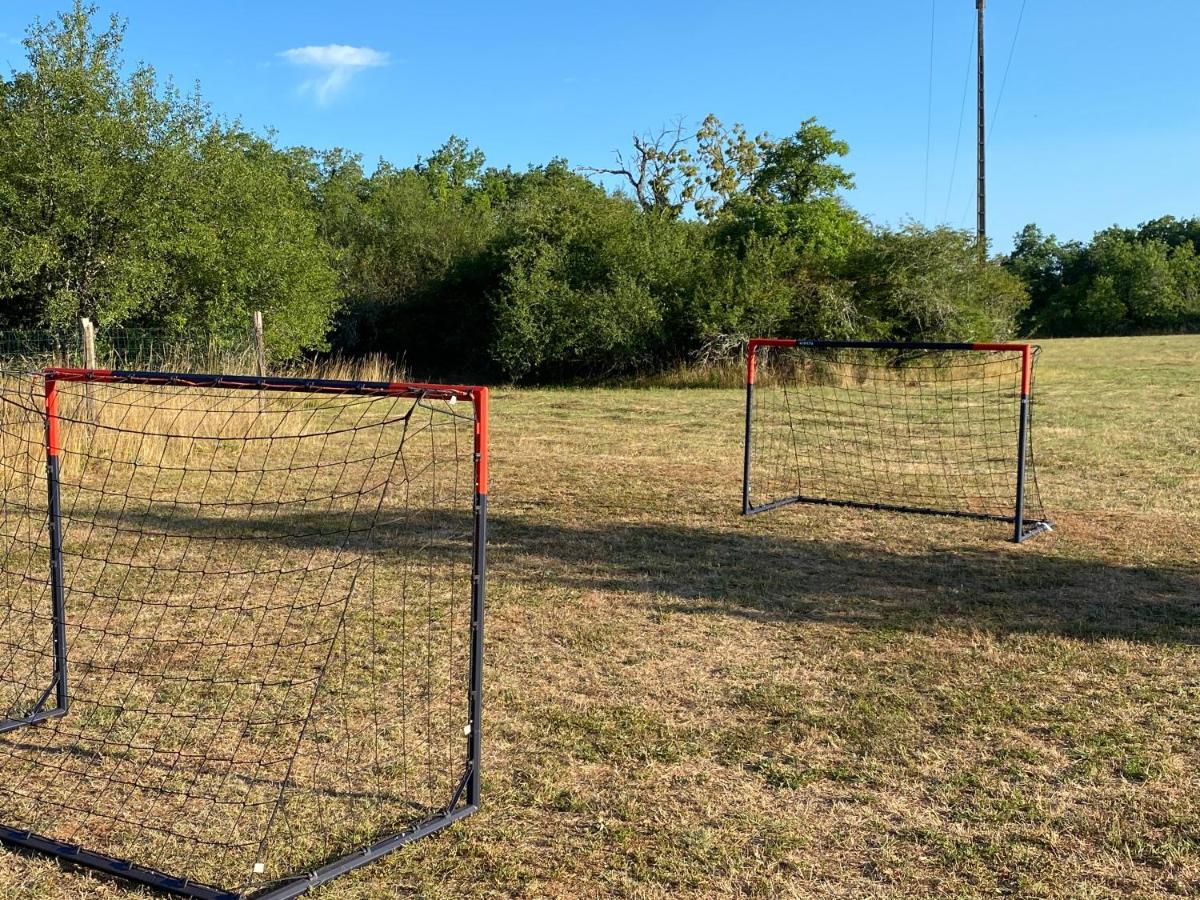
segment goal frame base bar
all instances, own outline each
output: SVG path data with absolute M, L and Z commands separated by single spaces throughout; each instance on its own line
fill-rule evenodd
M 464 401 L 473 404 L 475 422 L 473 461 L 475 480 L 470 616 L 469 705 L 471 723 L 466 737 L 465 772 L 445 810 L 401 831 L 304 873 L 280 877 L 274 887 L 262 886 L 239 892 L 204 884 L 32 832 L 0 824 L 0 846 L 98 872 L 169 895 L 200 900 L 289 900 L 379 859 L 401 847 L 442 830 L 478 811 L 481 806 L 484 638 L 487 573 L 487 505 L 489 481 L 489 389 L 483 386 L 404 382 L 348 381 L 321 379 L 51 367 L 39 373 L 45 382 L 46 448 L 51 549 L 50 579 L 54 604 L 56 674 L 41 703 L 45 703 L 53 693 L 58 703 L 54 709 L 40 709 L 21 719 L 0 719 L 0 734 L 68 715 L 66 625 L 62 568 L 61 519 L 58 492 L 58 465 L 62 447 L 56 388 L 58 382 L 221 388 L 239 390 L 402 397 L 423 400 Z
M 793 505 L 804 504 L 907 513 L 1000 522 L 1012 525 L 1015 521 L 1011 516 L 956 510 L 949 510 L 891 504 L 797 496 L 773 501 L 755 506 L 749 506 L 742 514 L 749 516 Z M 1025 520 L 1020 538 L 1014 537 L 1015 542 L 1020 543 L 1040 533 L 1053 531 L 1053 520 Z
M 63 709 L 54 709 L 35 713 L 23 718 L 12 718 L 0 719 L 0 734 L 13 731 L 66 715 L 67 711 Z
M 1029 342 L 917 342 L 772 338 L 753 338 L 748 341 L 747 356 L 742 503 L 742 515 L 748 516 L 791 505 L 806 504 L 877 510 L 1003 522 L 1013 526 L 1012 542 L 1019 544 L 1038 534 L 1054 530 L 1050 519 L 1028 519 L 1024 517 L 1025 491 L 1033 363 L 1037 347 Z M 1013 516 L 895 504 L 813 497 L 798 495 L 755 505 L 750 499 L 752 416 L 758 349 L 769 348 L 860 349 L 968 352 L 1007 352 L 1021 354 L 1021 371 L 1018 440 L 1016 459 L 1017 481 Z
M 226 890 L 176 877 L 117 858 L 87 850 L 77 845 L 59 841 L 33 833 L 0 826 L 0 844 L 28 853 L 56 859 L 68 865 L 92 870 L 172 896 L 200 900 L 290 900 L 377 860 L 399 848 L 440 831 L 478 811 L 478 806 L 470 805 L 429 820 L 407 831 L 382 839 L 369 847 L 346 855 L 306 875 L 290 878 L 280 886 L 246 894 Z

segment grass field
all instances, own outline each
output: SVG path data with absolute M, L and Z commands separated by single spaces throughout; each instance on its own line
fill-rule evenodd
M 722 389 L 499 390 L 493 400 L 485 809 L 467 822 L 313 894 L 329 900 L 394 896 L 1031 896 L 1087 897 L 1196 895 L 1200 881 L 1200 337 L 1046 341 L 1038 378 L 1036 449 L 1043 498 L 1058 531 L 1016 547 L 997 524 L 799 506 L 748 519 L 738 516 L 742 394 Z M 0 899 L 133 896 L 100 878 L 0 852 Z

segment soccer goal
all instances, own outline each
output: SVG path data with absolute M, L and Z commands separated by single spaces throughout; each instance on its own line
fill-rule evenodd
M 915 343 L 773 339 L 750 340 L 747 361 L 743 487 L 743 513 L 750 515 L 797 502 L 976 518 L 1011 523 L 1015 542 L 1051 528 L 1042 509 L 1033 463 L 1031 402 L 1037 347 L 1018 343 Z
M 294 897 L 474 813 L 480 801 L 486 537 L 488 394 L 483 387 L 65 369 L 50 369 L 36 377 L 3 377 L 0 393 L 0 842 L 181 896 L 211 900 Z

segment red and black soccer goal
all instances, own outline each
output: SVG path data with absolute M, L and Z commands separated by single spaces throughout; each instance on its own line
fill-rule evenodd
M 1043 512 L 1033 464 L 1031 400 L 1038 347 L 1022 343 L 968 343 L 759 339 L 749 341 L 747 360 L 743 486 L 743 513 L 749 515 L 791 504 L 806 503 L 974 518 L 1010 523 L 1017 543 L 1052 527 Z
M 488 394 L 485 387 L 69 369 L 49 369 L 36 376 L 0 376 L 0 843 L 177 895 L 205 900 L 294 897 L 472 814 L 480 803 L 488 448 Z

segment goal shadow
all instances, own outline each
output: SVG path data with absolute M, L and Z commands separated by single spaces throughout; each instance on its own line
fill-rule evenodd
M 993 632 L 1048 634 L 1084 639 L 1111 638 L 1156 643 L 1200 644 L 1200 567 L 1149 565 L 1131 566 L 999 547 L 927 548 L 909 552 L 885 549 L 876 543 L 825 538 L 787 538 L 746 529 L 723 530 L 662 524 L 615 523 L 592 527 L 550 524 L 519 517 L 496 515 L 492 524 L 493 570 L 498 579 L 519 579 L 532 591 L 542 579 L 559 588 L 644 593 L 679 613 L 715 613 L 921 631 L 952 626 Z
M 648 594 L 682 613 L 715 613 L 923 631 L 950 626 L 1009 633 L 1051 634 L 1082 639 L 1112 638 L 1157 643 L 1200 644 L 1200 565 L 1127 565 L 1042 552 L 1033 546 L 1017 551 L 1009 544 L 924 547 L 910 552 L 888 549 L 871 540 L 785 537 L 744 526 L 723 529 L 653 523 L 562 524 L 494 511 L 490 513 L 491 572 L 498 586 L 517 587 L 525 595 L 549 588 Z M 283 545 L 302 550 L 343 549 L 365 554 L 394 553 L 421 541 L 427 549 L 449 547 L 469 533 L 469 516 L 445 509 L 435 522 L 420 518 L 391 519 L 372 543 L 358 541 L 357 515 L 344 513 L 278 514 L 255 524 Z M 219 538 L 228 523 L 175 511 L 152 519 L 156 527 Z M 497 597 L 492 602 L 497 619 L 505 619 L 504 600 Z

